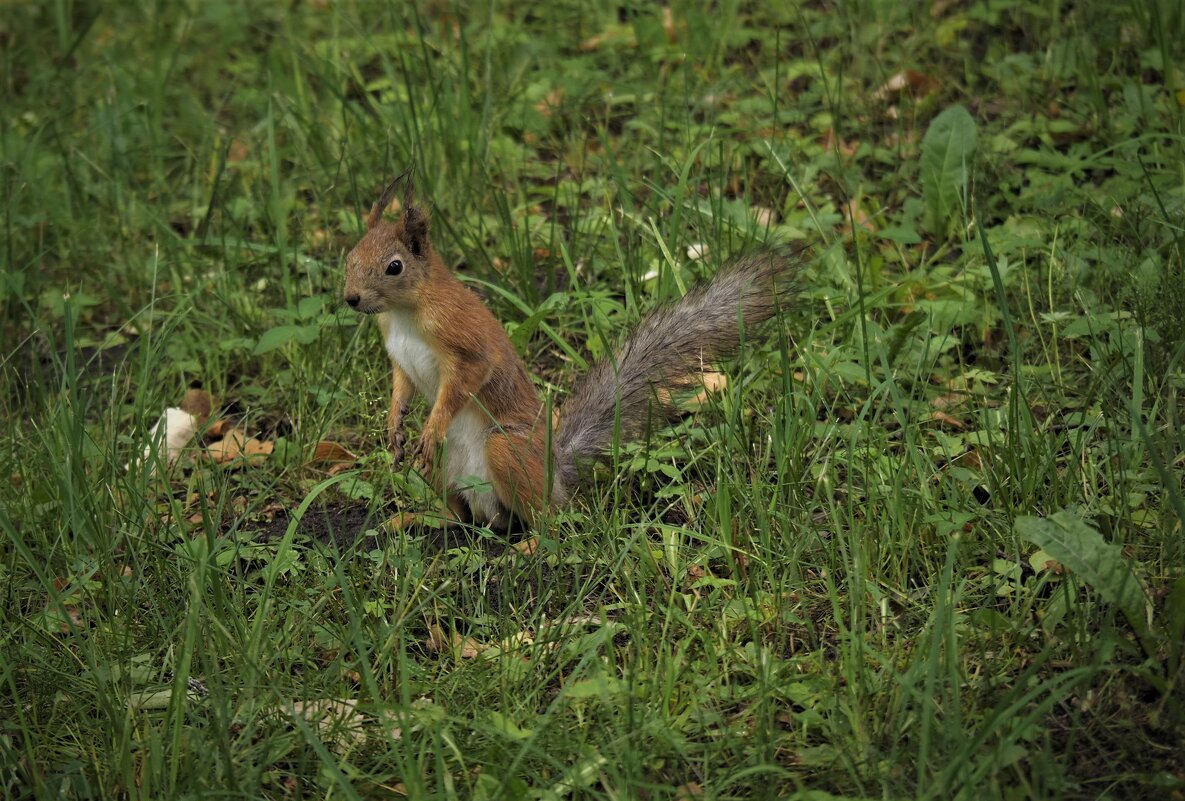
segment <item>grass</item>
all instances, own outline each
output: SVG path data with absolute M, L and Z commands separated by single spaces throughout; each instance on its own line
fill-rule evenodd
M 1185 606 L 1183 151 L 1185 14 L 1168 0 L 1134 0 L 1123 12 L 1094 3 L 720 3 L 392 4 L 83 4 L 7 4 L 0 28 L 3 281 L 0 285 L 0 587 L 0 782 L 7 797 L 664 798 L 1173 798 L 1185 796 L 1183 677 Z M 491 305 L 552 400 L 633 320 L 760 241 L 809 245 L 799 302 L 727 367 L 727 387 L 674 427 L 616 452 L 575 501 L 520 540 L 482 530 L 390 536 L 377 529 L 385 515 L 431 502 L 416 476 L 393 470 L 380 445 L 388 376 L 375 331 L 340 309 L 341 264 L 379 187 L 414 159 L 441 252 Z M 276 447 L 261 465 L 228 467 L 189 457 L 170 472 L 134 464 L 154 420 L 200 383 L 226 416 Z M 345 473 L 307 459 L 318 441 L 339 441 L 361 456 Z

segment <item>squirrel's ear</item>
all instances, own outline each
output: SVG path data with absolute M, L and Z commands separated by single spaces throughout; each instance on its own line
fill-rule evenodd
M 373 229 L 379 222 L 382 218 L 384 212 L 390 204 L 398 189 L 403 176 L 399 176 L 386 187 L 382 193 L 379 199 L 375 202 L 366 218 L 366 225 L 368 230 Z
M 422 257 L 428 246 L 429 224 L 429 219 L 425 212 L 415 206 L 405 206 L 402 222 L 402 239 L 414 256 Z
M 406 207 L 411 205 L 412 195 L 411 181 L 414 169 L 414 164 L 392 180 L 392 181 L 383 191 L 380 197 L 373 206 L 366 219 L 367 230 L 375 227 L 381 219 L 384 212 L 390 204 L 402 184 L 404 184 L 404 199 L 402 204 Z

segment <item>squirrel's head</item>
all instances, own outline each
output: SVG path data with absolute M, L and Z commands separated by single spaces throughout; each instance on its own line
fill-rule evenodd
M 370 314 L 415 306 L 420 292 L 433 266 L 434 256 L 429 238 L 429 219 L 425 212 L 414 203 L 407 174 L 398 177 L 386 188 L 366 218 L 367 232 L 347 256 L 344 301 L 357 312 Z M 382 216 L 398 188 L 406 181 L 401 220 L 395 223 L 383 220 Z

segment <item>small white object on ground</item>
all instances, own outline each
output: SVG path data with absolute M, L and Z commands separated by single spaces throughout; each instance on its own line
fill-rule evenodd
M 149 461 L 157 444 L 163 442 L 166 449 L 165 462 L 170 465 L 175 462 L 182 450 L 192 439 L 198 427 L 198 417 L 174 406 L 166 409 L 157 423 L 153 426 L 148 435 L 149 443 L 144 449 L 142 461 Z M 155 464 L 149 464 L 149 475 L 155 470 Z M 159 432 L 162 425 L 164 426 L 164 436 L 159 438 Z M 130 464 L 126 467 L 130 469 Z

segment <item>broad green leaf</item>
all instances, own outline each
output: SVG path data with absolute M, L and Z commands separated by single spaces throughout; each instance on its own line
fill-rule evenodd
M 1148 601 L 1143 589 L 1124 557 L 1120 546 L 1105 541 L 1100 533 L 1081 519 L 1063 510 L 1047 518 L 1021 517 L 1015 521 L 1016 532 L 1023 539 L 1036 545 L 1067 568 L 1122 612 L 1141 639 L 1146 648 L 1150 646 L 1149 628 L 1146 616 Z
M 303 344 L 309 344 L 316 340 L 320 331 L 319 327 L 315 325 L 298 326 L 294 325 L 283 325 L 268 330 L 260 338 L 253 351 L 257 355 L 279 348 L 292 342 Z
M 925 205 L 925 224 L 930 233 L 944 238 L 949 232 L 953 218 L 967 192 L 969 184 L 971 161 L 976 145 L 977 131 L 975 122 L 967 110 L 960 104 L 942 111 L 931 123 L 923 140 L 921 159 L 921 175 Z
M 490 724 L 497 730 L 509 738 L 516 740 L 524 740 L 528 739 L 533 735 L 533 731 L 519 726 L 506 716 L 499 712 L 491 710 L 489 713 Z
M 598 676 L 593 678 L 580 680 L 567 685 L 564 691 L 564 696 L 571 700 L 591 698 L 599 698 L 614 695 L 625 694 L 628 690 L 627 685 L 619 679 L 603 676 Z
M 305 297 L 299 302 L 296 313 L 299 320 L 307 320 L 319 314 L 326 304 L 326 296 L 322 294 Z

